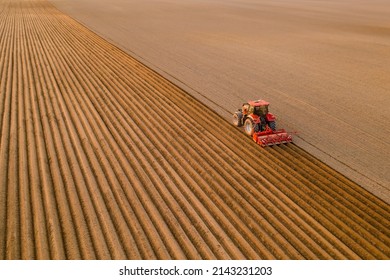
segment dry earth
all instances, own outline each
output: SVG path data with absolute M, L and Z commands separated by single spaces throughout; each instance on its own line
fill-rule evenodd
M 390 2 L 385 0 L 335 0 L 331 1 L 313 0 L 128 0 L 51 0 L 56 6 L 124 49 L 187 91 L 224 117 L 229 120 L 232 112 L 244 101 L 260 97 L 270 101 L 274 112 L 278 115 L 280 124 L 292 131 L 297 131 L 296 144 L 308 151 L 375 194 L 390 202 L 390 24 Z
M 34 0 L 0 0 L 0 259 L 287 259 L 390 259 L 390 205 L 367 191 L 293 144 L 262 149 L 227 121 L 181 89 L 44 1 Z

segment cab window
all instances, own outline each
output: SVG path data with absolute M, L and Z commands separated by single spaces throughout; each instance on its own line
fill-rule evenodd
M 266 105 L 261 105 L 263 106 L 258 106 L 254 107 L 254 114 L 261 116 L 266 116 L 264 115 L 268 114 L 268 106 Z

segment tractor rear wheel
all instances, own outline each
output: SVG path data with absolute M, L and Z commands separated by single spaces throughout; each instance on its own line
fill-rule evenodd
M 255 133 L 260 132 L 261 132 L 261 124 L 260 123 L 256 123 L 255 125 L 254 123 L 254 131 Z
M 274 131 L 276 130 L 276 125 L 275 121 L 271 121 L 269 122 L 269 126 L 273 132 Z
M 246 134 L 250 136 L 252 136 L 254 132 L 254 128 L 253 121 L 251 118 L 247 118 L 244 123 L 244 129 Z

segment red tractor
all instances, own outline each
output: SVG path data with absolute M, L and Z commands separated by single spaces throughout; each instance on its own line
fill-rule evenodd
M 271 146 L 277 144 L 287 143 L 292 142 L 292 136 L 283 129 L 276 130 L 275 116 L 268 111 L 269 103 L 263 100 L 257 100 L 255 101 L 251 101 L 243 104 L 241 109 L 234 113 L 233 118 L 233 124 L 238 127 L 244 126 L 244 130 L 247 135 L 252 136 L 255 142 L 262 146 Z

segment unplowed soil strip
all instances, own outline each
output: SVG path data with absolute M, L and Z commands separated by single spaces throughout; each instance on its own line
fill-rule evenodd
M 45 1 L 26 0 L 21 1 L 0 0 L 0 259 L 360 259 L 390 259 L 390 206 L 292 144 L 262 149 L 237 129 L 177 87 L 53 7 Z

